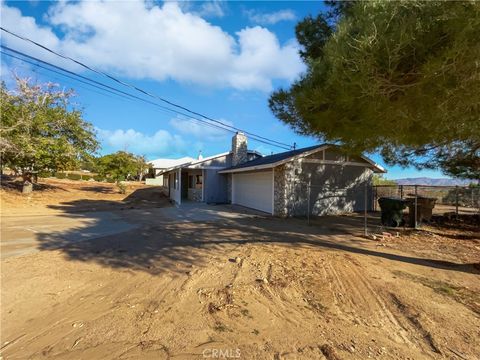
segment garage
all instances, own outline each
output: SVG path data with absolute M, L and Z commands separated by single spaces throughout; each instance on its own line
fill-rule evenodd
M 232 203 L 255 209 L 269 213 L 273 213 L 273 174 L 271 169 L 267 171 L 249 172 L 244 173 L 232 174 Z

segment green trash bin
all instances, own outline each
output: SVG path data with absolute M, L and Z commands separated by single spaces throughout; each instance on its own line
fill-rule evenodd
M 406 207 L 406 201 L 399 198 L 391 197 L 382 197 L 378 200 L 381 210 L 381 221 L 384 226 L 394 227 L 403 226 L 405 223 L 403 216 L 403 211 Z

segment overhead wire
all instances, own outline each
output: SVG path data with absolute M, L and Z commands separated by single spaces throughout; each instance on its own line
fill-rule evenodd
M 219 125 L 236 131 L 240 131 L 251 137 L 255 137 L 257 141 L 264 142 L 268 142 L 269 145 L 276 146 L 285 149 L 290 150 L 291 146 L 288 144 L 264 137 L 248 131 L 243 130 L 234 126 L 212 118 L 166 99 L 162 97 L 144 90 L 136 86 L 123 81 L 107 73 L 95 69 L 71 57 L 59 53 L 35 41 L 23 36 L 17 34 L 0 26 L 0 30 L 1 30 L 17 38 L 35 45 L 59 57 L 71 61 L 80 66 L 97 74 L 104 76 L 117 83 L 135 90 L 149 97 L 154 98 L 178 109 L 185 111 L 190 114 L 197 116 L 209 121 L 209 125 L 212 122 Z M 117 91 L 122 92 L 122 91 L 91 79 L 88 80 Z M 22 53 L 20 51 L 9 48 L 2 44 L 2 48 L 5 48 L 17 53 L 30 57 L 30 55 Z M 52 66 L 63 70 L 70 73 L 75 73 L 73 72 L 53 64 L 49 64 Z M 87 78 L 79 74 L 74 75 L 85 78 Z M 45 63 L 48 63 L 39 59 L 35 59 Z M 134 96 L 136 95 L 128 94 L 130 96 Z M 142 101 L 146 101 L 144 98 Z
M 8 53 L 9 52 L 0 51 L 3 54 L 32 65 L 60 75 L 76 81 L 80 82 L 109 93 L 131 100 L 137 100 L 156 106 L 158 110 L 167 113 L 179 115 L 183 116 L 189 120 L 225 131 L 233 133 L 237 131 L 216 124 L 205 121 L 205 120 L 196 118 L 191 115 L 186 114 L 177 110 L 166 107 L 151 101 L 123 91 L 89 78 L 76 73 L 32 56 L 8 47 L 4 45 L 0 45 L 0 47 L 6 50 L 25 57 L 32 60 L 36 61 L 36 63 Z M 252 135 L 251 139 L 258 142 L 273 146 L 279 146 L 258 138 L 257 140 L 256 135 Z M 39 63 L 45 64 L 52 67 L 52 68 L 40 65 Z M 55 69 L 59 69 L 61 71 L 53 70 Z M 284 149 L 289 149 L 285 147 Z
M 105 91 L 114 95 L 119 96 L 128 100 L 136 100 L 135 97 L 131 98 L 122 94 L 118 94 L 114 92 L 107 89 L 102 88 L 95 85 L 68 75 L 33 62 L 29 61 L 8 53 L 0 50 L 0 53 L 16 59 L 32 66 L 40 68 L 59 75 L 73 80 L 78 81 L 92 87 L 99 89 L 100 91 L 96 91 L 83 86 L 75 85 L 79 87 L 93 92 L 99 94 L 112 98 L 112 96 L 106 94 L 101 92 L 101 91 Z M 203 122 L 190 116 L 185 116 L 184 119 L 193 121 L 200 124 L 203 124 L 229 132 L 235 132 L 232 130 L 223 128 L 215 124 L 206 124 Z M 150 104 L 158 106 L 157 111 L 160 111 L 166 114 L 178 114 L 178 113 L 165 107 L 163 107 L 155 103 L 150 102 L 146 100 Z M 60 80 L 58 77 L 53 76 L 51 77 Z M 38 71 L 40 73 L 46 75 L 44 72 Z M 258 141 L 256 138 L 252 140 Z M 35 72 L 35 70 L 31 70 Z

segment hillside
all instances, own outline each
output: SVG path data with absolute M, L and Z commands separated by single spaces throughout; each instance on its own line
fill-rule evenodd
M 473 181 L 469 180 L 454 179 L 444 178 L 436 178 L 420 177 L 415 178 L 411 178 L 395 179 L 394 181 L 399 185 L 418 185 L 439 186 L 467 186 Z

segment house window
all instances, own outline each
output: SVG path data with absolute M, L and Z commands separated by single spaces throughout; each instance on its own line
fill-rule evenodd
M 195 176 L 191 175 L 188 178 L 188 186 L 190 189 L 194 189 L 195 188 L 194 177 Z
M 203 175 L 196 175 L 196 185 L 202 185 L 202 180 L 203 182 L 202 176 Z

